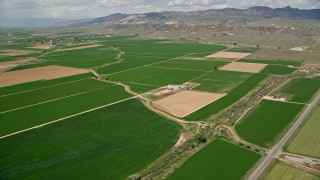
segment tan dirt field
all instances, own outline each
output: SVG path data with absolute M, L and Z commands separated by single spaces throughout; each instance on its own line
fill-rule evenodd
M 0 74 L 0 87 L 2 87 L 20 84 L 34 81 L 43 80 L 47 80 L 65 77 L 68 76 L 76 75 L 90 72 L 89 70 L 85 69 L 72 68 L 68 67 L 57 66 L 51 65 L 53 66 L 48 66 L 17 71 L 7 72 Z
M 205 57 L 214 58 L 225 58 L 236 59 L 240 59 L 250 55 L 252 53 L 247 53 L 231 52 L 220 52 L 216 53 Z
M 39 45 L 35 45 L 27 48 L 38 49 L 42 49 L 46 50 L 52 48 L 52 45 L 48 44 L 37 44 Z
M 267 65 L 267 64 L 250 63 L 238 62 L 232 62 L 228 64 L 219 68 L 219 70 L 233 71 L 240 72 L 258 73 L 264 69 Z
M 0 54 L 2 56 L 12 56 L 25 55 L 30 54 L 35 52 L 37 51 L 27 50 L 23 50 L 7 49 L 3 49 L 5 50 L 0 50 L 0 52 L 4 52 L 4 54 Z
M 75 50 L 84 49 L 96 47 L 98 47 L 102 45 L 94 44 L 96 45 L 91 45 L 83 46 L 75 47 L 71 48 L 61 49 L 56 50 L 56 52 L 63 51 Z
M 195 91 L 191 91 L 185 90 L 161 99 L 154 102 L 155 107 L 156 107 L 177 117 L 184 117 L 192 113 L 213 102 L 217 100 L 226 95 L 227 94 L 213 93 L 201 92 Z
M 10 61 L 4 62 L 0 62 L 0 72 L 7 69 L 11 68 L 20 64 L 22 64 L 27 62 L 31 59 L 19 59 L 21 60 Z

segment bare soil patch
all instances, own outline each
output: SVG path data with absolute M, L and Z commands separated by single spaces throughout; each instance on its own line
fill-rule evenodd
M 21 60 L 10 61 L 4 62 L 0 62 L 0 72 L 4 71 L 5 70 L 16 66 L 20 64 L 26 63 L 32 59 L 19 59 Z
M 75 50 L 84 49 L 96 47 L 98 47 L 102 45 L 95 44 L 93 45 L 81 46 L 77 47 L 62 49 L 55 50 L 57 51 L 55 52 L 64 51 Z
M 46 50 L 52 48 L 52 45 L 50 44 L 37 44 L 39 45 L 35 45 L 27 48 L 39 49 L 43 49 Z
M 184 117 L 192 113 L 213 102 L 217 100 L 226 95 L 227 94 L 213 93 L 201 92 L 195 91 L 191 91 L 185 90 L 158 100 L 154 102 L 154 105 L 158 108 L 173 115 L 177 117 Z
M 68 67 L 57 66 L 51 65 L 53 66 L 48 66 L 17 71 L 7 72 L 0 74 L 0 87 L 10 86 L 13 85 L 25 83 L 34 81 L 43 80 L 47 80 L 65 77 L 68 76 L 76 75 L 90 72 L 89 70 L 85 69 L 72 68 Z
M 252 53 L 247 53 L 231 52 L 220 52 L 213 54 L 206 57 L 213 58 L 225 58 L 236 59 L 240 59 L 250 55 Z
M 238 62 L 232 62 L 228 64 L 219 68 L 219 70 L 234 71 L 241 72 L 258 73 L 264 69 L 267 65 L 267 64 L 250 63 Z
M 37 51 L 27 50 L 23 50 L 7 49 L 3 49 L 5 50 L 0 50 L 0 52 L 4 52 L 4 54 L 0 54 L 0 55 L 5 56 L 12 56 L 25 55 L 30 54 L 35 52 Z

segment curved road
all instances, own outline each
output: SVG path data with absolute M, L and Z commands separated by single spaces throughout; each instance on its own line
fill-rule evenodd
M 280 141 L 271 149 L 269 151 L 267 155 L 267 156 L 254 171 L 251 175 L 250 174 L 249 180 L 257 180 L 270 164 L 274 158 L 278 156 L 282 151 L 282 149 L 284 146 L 292 136 L 307 117 L 308 115 L 313 109 L 317 104 L 317 103 L 320 99 L 320 92 L 318 92 L 316 96 L 313 100 L 304 111 L 300 116 L 296 122 L 294 124 L 288 131 Z

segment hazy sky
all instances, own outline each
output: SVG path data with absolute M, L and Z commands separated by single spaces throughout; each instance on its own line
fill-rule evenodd
M 6 19 L 17 18 L 66 18 L 70 19 L 89 18 L 104 16 L 114 13 L 136 13 L 160 11 L 175 10 L 189 11 L 190 10 L 198 10 L 214 8 L 224 8 L 228 7 L 243 8 L 247 8 L 253 6 L 257 6 L 282 7 L 288 6 L 305 9 L 320 8 L 320 0 L 0 0 L 0 18 Z

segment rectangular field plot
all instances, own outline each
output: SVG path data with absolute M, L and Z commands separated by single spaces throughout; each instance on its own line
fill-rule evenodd
M 247 141 L 263 147 L 269 147 L 278 139 L 281 134 L 295 119 L 297 115 L 302 109 L 305 105 L 299 104 L 290 103 L 275 101 L 263 100 L 257 108 L 250 114 L 247 117 L 240 121 L 240 123 L 236 124 L 235 128 L 240 137 Z
M 154 102 L 154 105 L 160 109 L 178 117 L 182 117 L 186 116 L 191 113 L 219 99 L 224 96 L 226 94 L 208 93 L 192 91 L 182 91 L 175 94 L 166 97 Z
M 184 118 L 187 120 L 197 121 L 204 120 L 228 107 L 240 99 L 257 86 L 260 82 L 266 78 L 266 75 L 260 74 L 253 74 L 250 78 L 245 81 L 240 85 L 225 96 L 218 100 L 193 113 Z
M 270 74 L 281 75 L 290 74 L 297 70 L 297 68 L 285 66 L 279 65 L 269 65 L 261 71 L 261 73 Z
M 4 113 L 0 113 L 0 137 L 36 126 L 63 118 L 105 105 L 128 98 L 132 96 L 124 91 L 123 87 L 117 86 L 110 86 L 104 88 L 65 98 L 36 105 L 24 108 L 17 110 Z
M 24 83 L 42 80 L 47 80 L 59 78 L 81 74 L 87 73 L 90 71 L 86 69 L 81 69 L 73 68 L 58 66 L 45 66 L 47 67 L 42 67 L 24 70 L 11 72 L 8 72 L 0 74 L 0 87 L 10 86 Z
M 271 165 L 261 177 L 261 180 L 277 180 L 275 179 L 284 180 L 291 180 L 295 179 L 302 180 L 318 180 L 320 177 L 316 175 L 311 174 L 307 172 L 292 166 L 286 164 L 280 161 L 276 160 L 271 164 Z
M 137 83 L 153 85 L 158 86 L 164 86 L 170 84 L 182 84 L 191 80 L 205 73 L 203 72 L 197 71 L 183 70 L 179 70 L 173 69 L 175 70 L 164 71 L 164 73 L 158 74 L 154 76 L 145 78 L 138 81 L 137 82 Z
M 40 128 L 0 140 L 0 175 L 1 179 L 45 179 L 49 177 L 55 179 L 126 179 L 130 175 L 139 172 L 145 168 L 173 146 L 178 139 L 179 131 L 179 125 L 173 122 L 153 113 L 146 108 L 138 100 L 130 100 L 112 106 L 91 112 Z
M 117 61 L 116 59 L 118 51 L 108 50 L 100 50 L 97 48 L 88 48 L 90 49 L 73 50 L 57 52 L 54 52 L 42 57 L 42 59 L 48 60 L 49 63 L 57 65 L 75 67 L 86 68 L 99 66 Z
M 84 73 L 86 74 L 74 75 L 76 76 L 71 76 L 60 78 L 49 80 L 43 80 L 26 83 L 21 84 L 17 85 L 4 87 L 0 87 L 0 96 L 8 95 L 9 94 L 13 94 L 21 92 L 29 91 L 42 88 L 49 87 L 57 85 L 74 81 L 77 81 L 82 79 L 86 79 L 90 77 L 93 77 L 92 73 Z
M 249 47 L 241 47 L 237 48 L 233 48 L 225 50 L 225 52 L 236 52 L 249 53 L 253 53 L 260 49 L 261 48 Z
M 320 158 L 320 106 L 318 106 L 311 116 L 303 126 L 302 129 L 301 129 L 287 148 L 288 151 L 293 153 L 305 155 Z
M 107 78 L 118 81 L 129 82 L 135 82 L 140 80 L 141 79 L 142 79 L 154 76 L 158 74 L 165 73 L 171 70 L 161 69 L 163 68 L 145 67 L 140 67 L 135 69 L 134 69 L 117 73 L 111 74 L 113 75 L 108 75 Z
M 264 68 L 268 66 L 265 64 L 247 63 L 239 62 L 232 62 L 228 64 L 219 68 L 219 70 L 231 71 L 242 72 L 254 73 L 258 73 L 264 69 Z
M 286 100 L 294 102 L 306 103 L 310 101 L 310 100 L 314 95 L 320 88 L 320 80 L 316 79 L 304 78 L 295 78 L 297 79 L 292 79 L 286 84 L 278 91 L 273 94 L 280 94 L 280 95 L 285 97 L 287 99 Z
M 0 113 L 28 106 L 31 106 L 36 104 L 54 100 L 87 92 L 113 85 L 111 84 L 91 79 L 87 79 L 63 84 L 45 88 L 35 90 L 11 95 L 4 96 L 0 96 Z
M 196 70 L 209 71 L 222 66 L 226 64 L 226 62 L 216 61 L 197 60 L 184 60 L 180 59 L 176 60 L 177 59 L 173 60 L 157 64 L 156 64 L 152 66 L 167 68 L 188 69 L 186 70 Z
M 146 58 L 140 58 L 135 60 L 125 61 L 121 63 L 113 64 L 109 66 L 98 68 L 98 72 L 101 74 L 110 74 L 128 70 L 135 68 L 141 67 L 147 65 L 164 61 L 171 59 L 166 57 L 159 58 L 150 57 Z
M 303 64 L 302 63 L 301 61 L 294 61 L 278 60 L 267 60 L 251 59 L 241 59 L 236 62 L 240 62 L 257 63 L 268 64 L 272 65 L 276 65 L 293 66 L 299 67 Z
M 234 52 L 220 52 L 213 54 L 206 57 L 213 58 L 223 58 L 238 59 L 243 58 L 250 55 L 252 53 L 248 53 Z
M 130 82 L 134 82 L 140 84 L 144 84 L 154 86 L 162 86 L 170 84 L 181 84 L 199 76 L 205 73 L 206 72 L 188 70 L 170 69 L 151 67 L 140 67 L 142 68 L 138 68 L 113 74 L 106 77 L 116 81 Z
M 215 139 L 212 143 L 208 145 L 203 149 L 198 152 L 189 159 L 177 169 L 174 172 L 168 179 L 173 180 L 190 179 L 208 179 L 231 180 L 237 180 L 242 179 L 245 175 L 258 160 L 261 156 L 261 155 L 225 141 L 220 139 Z
M 201 84 L 193 89 L 196 90 L 212 92 L 223 93 L 228 93 L 232 91 L 233 89 L 237 87 L 243 82 L 252 76 L 252 74 L 250 73 L 237 72 L 227 71 L 216 70 L 205 74 L 205 75 L 193 80 L 193 82 L 199 83 Z

